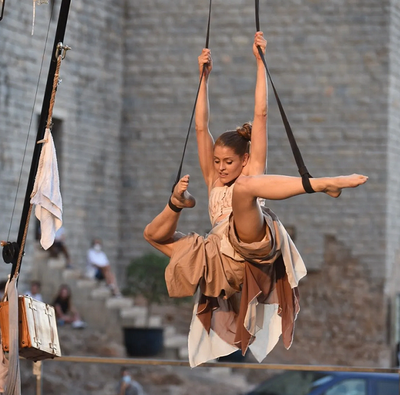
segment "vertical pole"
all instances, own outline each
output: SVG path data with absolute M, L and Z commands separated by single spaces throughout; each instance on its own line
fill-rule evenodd
M 4 12 L 5 3 L 5 0 L 0 0 L 0 22 L 3 18 Z
M 33 373 L 36 377 L 36 395 L 42 395 L 42 380 L 43 368 L 42 361 L 38 361 L 33 363 Z
M 26 192 L 24 202 L 20 223 L 17 244 L 20 249 L 25 247 L 22 245 L 23 241 L 24 231 L 28 220 L 30 205 L 30 196 L 32 192 L 37 171 L 42 145 L 36 143 L 44 138 L 45 130 L 53 87 L 53 81 L 57 66 L 57 58 L 56 56 L 58 43 L 63 43 L 71 0 L 62 0 L 52 53 L 46 87 L 42 107 L 38 130 L 31 165 Z M 15 274 L 18 255 L 17 253 L 12 262 L 13 266 L 12 265 L 11 278 Z

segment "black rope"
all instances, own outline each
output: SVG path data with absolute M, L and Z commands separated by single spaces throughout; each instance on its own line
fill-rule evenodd
M 194 105 L 192 111 L 188 129 L 184 145 L 182 156 L 177 174 L 176 179 L 174 183 L 172 189 L 172 193 L 175 186 L 179 181 L 181 177 L 181 173 L 185 155 L 189 137 L 194 116 L 197 102 L 202 81 L 204 76 L 205 69 L 205 65 L 204 63 L 196 95 Z M 209 10 L 207 30 L 205 48 L 209 48 L 210 27 L 211 17 L 212 0 L 209 0 Z
M 298 146 L 292 131 L 292 129 L 287 117 L 284 109 L 274 84 L 267 64 L 262 50 L 260 46 L 256 46 L 260 55 L 262 61 L 264 65 L 272 87 L 278 106 L 287 135 L 292 151 L 295 160 L 300 174 L 302 179 L 304 189 L 307 193 L 311 193 L 315 192 L 312 188 L 310 183 L 309 178 L 312 178 L 305 164 Z M 259 7 L 259 0 L 255 0 L 255 14 L 256 30 L 260 32 Z

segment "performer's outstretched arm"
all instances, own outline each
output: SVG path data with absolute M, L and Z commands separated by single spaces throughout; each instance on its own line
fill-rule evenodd
M 200 87 L 196 108 L 195 119 L 198 153 L 200 165 L 205 182 L 209 191 L 215 179 L 214 159 L 213 158 L 214 140 L 209 129 L 209 110 L 208 87 L 208 81 L 212 68 L 211 50 L 205 48 L 198 58 L 200 77 L 201 78 L 204 67 L 204 72 Z
M 251 135 L 251 144 L 250 148 L 251 152 L 249 162 L 244 172 L 245 175 L 259 175 L 264 173 L 266 168 L 268 143 L 267 128 L 268 102 L 268 89 L 265 68 L 257 48 L 259 45 L 264 54 L 265 52 L 267 43 L 262 32 L 257 32 L 254 37 L 253 52 L 257 62 L 257 75 L 255 91 L 255 97 L 254 116 Z

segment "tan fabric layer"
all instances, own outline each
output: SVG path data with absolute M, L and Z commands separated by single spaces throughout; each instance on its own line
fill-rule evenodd
M 290 347 L 293 336 L 295 318 L 299 309 L 297 288 L 292 289 L 289 283 L 280 251 L 281 243 L 277 217 L 269 209 L 262 207 L 266 226 L 266 237 L 262 241 L 248 244 L 240 242 L 235 233 L 232 214 L 227 227 L 227 234 L 229 241 L 244 261 L 238 261 L 220 252 L 221 241 L 219 236 L 211 234 L 206 238 L 194 233 L 189 234 L 178 241 L 165 274 L 168 291 L 171 297 L 184 297 L 193 295 L 199 286 L 202 294 L 199 302 L 197 314 L 204 327 L 209 333 L 210 327 L 225 341 L 242 349 L 243 354 L 255 338 L 255 333 L 250 333 L 245 324 L 245 319 L 250 303 L 257 299 L 258 303 L 268 304 L 275 303 L 279 305 L 279 314 L 282 318 L 282 339 L 286 348 Z
M 240 292 L 244 277 L 244 262 L 238 262 L 220 253 L 220 238 L 215 235 L 210 235 L 206 238 L 195 233 L 192 233 L 179 240 L 176 244 L 175 249 L 165 273 L 166 283 L 170 297 L 181 297 L 192 296 L 199 285 L 203 294 L 210 297 L 216 297 L 221 296 L 227 298 L 231 297 L 235 292 Z

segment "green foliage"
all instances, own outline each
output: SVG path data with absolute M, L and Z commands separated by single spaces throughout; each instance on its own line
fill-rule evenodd
M 162 303 L 168 299 L 168 293 L 166 288 L 164 275 L 166 266 L 167 266 L 170 258 L 153 252 L 149 252 L 131 261 L 127 268 L 126 272 L 127 276 L 126 281 L 127 286 L 124 293 L 134 296 L 141 296 L 145 298 L 149 306 L 155 303 Z

